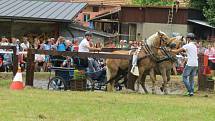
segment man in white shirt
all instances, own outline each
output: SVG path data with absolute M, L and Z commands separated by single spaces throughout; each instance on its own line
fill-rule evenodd
M 30 48 L 30 43 L 28 42 L 28 38 L 27 37 L 23 37 L 23 43 L 20 44 L 22 45 L 20 45 L 23 50 L 23 51 L 27 51 L 28 48 Z
M 96 51 L 100 51 L 101 49 L 102 48 L 98 48 L 90 47 L 90 42 L 92 39 L 92 33 L 90 32 L 86 32 L 85 34 L 85 38 L 83 39 L 79 45 L 78 53 L 79 52 L 85 52 Z
M 170 50 L 170 51 L 175 53 L 179 53 L 183 51 L 186 52 L 188 60 L 184 70 L 183 73 L 183 81 L 188 91 L 188 95 L 191 96 L 195 95 L 194 94 L 194 77 L 196 74 L 198 66 L 198 62 L 197 47 L 195 41 L 195 35 L 193 33 L 189 33 L 188 32 L 187 37 L 188 44 L 184 45 L 182 48 L 175 50 Z
M 101 48 L 95 48 L 90 46 L 90 42 L 92 39 L 92 33 L 90 32 L 86 32 L 85 34 L 85 38 L 83 39 L 79 45 L 78 50 L 78 52 L 84 52 L 97 51 L 101 51 Z M 85 58 L 87 59 L 82 59 L 82 64 L 83 62 L 82 66 L 87 67 L 89 67 L 90 70 L 94 70 L 93 63 L 93 59 L 91 58 Z

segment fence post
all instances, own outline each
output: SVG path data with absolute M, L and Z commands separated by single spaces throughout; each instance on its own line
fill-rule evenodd
M 207 78 L 204 74 L 203 76 L 204 70 L 204 54 L 199 54 L 198 57 L 199 57 L 198 61 L 199 65 L 198 74 L 198 90 L 201 91 L 205 91 L 206 87 L 206 84 Z
M 18 68 L 18 57 L 17 50 L 16 46 L 14 46 L 12 47 L 13 51 L 13 76 L 15 76 L 17 72 Z
M 34 54 L 32 49 L 28 49 L 27 54 L 27 63 L 26 78 L 26 85 L 31 86 L 33 86 L 34 75 L 35 61 L 34 63 L 35 58 L 35 54 Z
M 209 81 L 207 76 L 203 74 L 204 72 L 205 67 L 209 65 L 205 65 L 204 61 L 205 61 L 209 61 L 207 59 L 205 60 L 204 58 L 204 54 L 199 54 L 199 62 L 198 77 L 198 90 L 201 91 L 209 91 L 207 90 L 212 91 L 214 90 L 214 83 L 213 79 L 212 81 Z

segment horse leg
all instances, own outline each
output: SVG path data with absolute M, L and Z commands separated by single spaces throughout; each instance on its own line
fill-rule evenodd
M 170 87 L 169 86 L 169 84 L 171 77 L 171 70 L 167 70 L 166 74 L 167 78 L 166 88 Z
M 152 82 L 152 94 L 155 94 L 155 82 L 156 78 L 155 80 L 155 74 L 154 69 L 150 69 L 150 78 Z
M 167 87 L 167 72 L 165 68 L 161 69 L 161 75 L 163 79 L 163 88 L 164 94 L 168 94 Z
M 148 94 L 148 91 L 145 86 L 145 81 L 147 74 L 145 72 L 142 76 L 141 81 L 141 85 L 145 93 Z
M 127 80 L 127 85 L 128 89 L 130 89 L 134 91 L 135 91 L 134 85 L 135 87 L 135 81 L 136 81 L 138 77 L 136 76 L 135 76 L 129 72 L 128 71 Z
M 167 74 L 166 72 L 167 76 L 167 85 L 170 81 L 171 77 L 170 78 L 171 74 L 171 70 L 167 70 Z
M 142 77 L 141 79 L 142 75 L 140 75 L 136 81 L 137 87 L 138 88 L 134 91 L 139 92 L 139 89 L 141 81 Z
M 119 69 L 115 70 L 117 69 L 114 70 L 114 69 L 107 68 L 107 81 L 108 79 L 107 84 L 108 82 L 107 87 L 107 91 L 110 92 L 116 90 L 114 89 L 115 81 L 115 77 L 117 76 L 118 70 Z

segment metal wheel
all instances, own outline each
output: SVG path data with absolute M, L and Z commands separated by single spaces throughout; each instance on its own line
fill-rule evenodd
M 60 77 L 56 76 L 57 77 L 53 77 L 52 80 L 51 78 L 48 84 L 48 90 L 66 90 L 66 87 L 64 79 Z
M 88 76 L 86 76 L 87 84 L 87 89 L 93 91 L 94 91 L 95 87 L 94 89 L 95 86 L 95 84 L 94 80 L 93 80 Z

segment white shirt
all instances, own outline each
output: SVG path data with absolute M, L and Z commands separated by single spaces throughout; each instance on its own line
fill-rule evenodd
M 10 44 L 6 42 L 4 42 L 0 44 L 3 46 L 8 46 Z
M 90 45 L 86 38 L 84 39 L 83 39 L 79 45 L 78 53 L 79 52 L 89 52 L 90 50 L 88 48 Z
M 188 59 L 187 64 L 188 66 L 192 66 L 197 67 L 198 65 L 198 60 L 197 49 L 197 45 L 196 47 L 195 43 L 191 42 L 190 43 L 183 46 L 182 49 L 183 47 L 186 51 Z
M 27 50 L 30 46 L 30 43 L 28 41 L 27 44 L 23 43 L 21 43 L 21 45 L 19 46 L 21 46 L 23 50 Z

